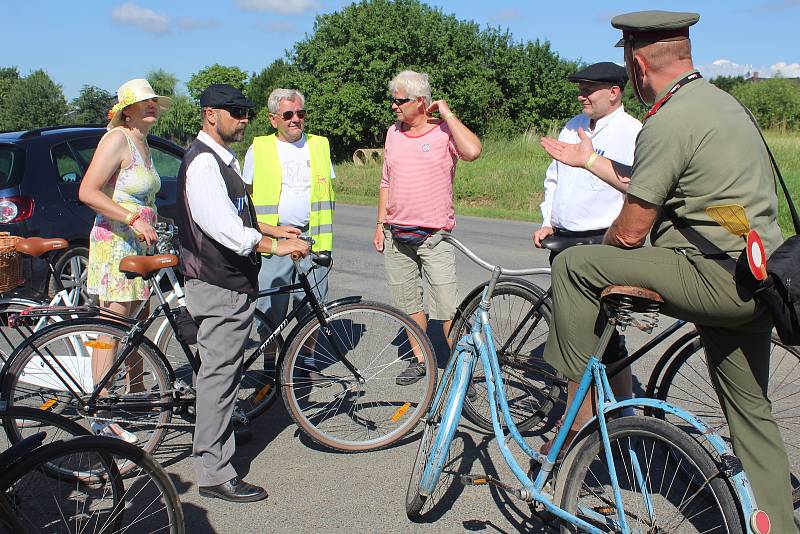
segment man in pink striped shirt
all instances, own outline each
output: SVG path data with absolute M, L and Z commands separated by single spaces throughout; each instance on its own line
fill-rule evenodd
M 443 321 L 444 334 L 447 339 L 458 302 L 454 247 L 444 241 L 432 249 L 420 246 L 428 236 L 440 231 L 450 231 L 455 225 L 453 201 L 453 183 L 458 159 L 473 161 L 480 156 L 482 148 L 479 138 L 458 119 L 444 100 L 433 101 L 427 74 L 403 70 L 389 82 L 393 110 L 399 120 L 388 129 L 385 145 L 383 173 L 380 188 L 376 232 L 372 243 L 377 251 L 383 253 L 389 287 L 394 305 L 412 317 L 424 331 L 427 327 L 427 319 L 423 304 L 422 281 L 428 292 L 428 313 L 431 319 Z M 399 385 L 413 384 L 426 374 L 420 356 L 396 377 Z M 432 117 L 437 111 L 441 118 Z

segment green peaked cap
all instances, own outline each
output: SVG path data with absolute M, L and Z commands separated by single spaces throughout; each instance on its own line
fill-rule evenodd
M 650 10 L 630 13 L 616 16 L 611 21 L 612 26 L 623 31 L 623 38 L 615 45 L 619 47 L 624 46 L 626 42 L 649 43 L 655 42 L 684 40 L 689 38 L 689 27 L 698 22 L 700 17 L 699 13 Z

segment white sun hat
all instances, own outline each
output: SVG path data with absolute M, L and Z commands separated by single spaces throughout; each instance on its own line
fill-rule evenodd
M 108 117 L 110 121 L 108 125 L 109 130 L 124 123 L 124 116 L 121 112 L 124 108 L 137 102 L 157 98 L 161 113 L 169 109 L 173 99 L 168 97 L 156 95 L 149 83 L 146 79 L 134 79 L 126 82 L 120 86 L 117 92 L 118 99 L 118 103 L 113 106 L 109 112 Z

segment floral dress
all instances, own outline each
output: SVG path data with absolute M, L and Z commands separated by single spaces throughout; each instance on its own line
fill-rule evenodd
M 120 259 L 130 255 L 141 255 L 146 253 L 146 243 L 140 240 L 132 228 L 123 222 L 117 222 L 98 213 L 95 219 L 89 240 L 89 259 L 87 269 L 87 292 L 97 295 L 102 302 L 123 302 L 143 300 L 148 296 L 145 282 L 142 278 L 128 279 L 119 270 Z M 155 223 L 156 215 L 155 197 L 161 186 L 160 178 L 152 162 L 152 157 L 147 164 L 124 128 L 114 128 L 125 134 L 131 153 L 131 162 L 129 166 L 119 171 L 115 179 L 109 180 L 103 190 L 112 200 L 131 212 L 139 213 L 140 217 L 151 225 Z

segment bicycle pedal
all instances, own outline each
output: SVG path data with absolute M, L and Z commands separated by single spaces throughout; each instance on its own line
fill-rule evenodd
M 486 485 L 491 483 L 491 477 L 484 475 L 474 475 L 468 474 L 466 475 L 460 475 L 460 480 L 463 485 L 467 486 L 471 486 Z

